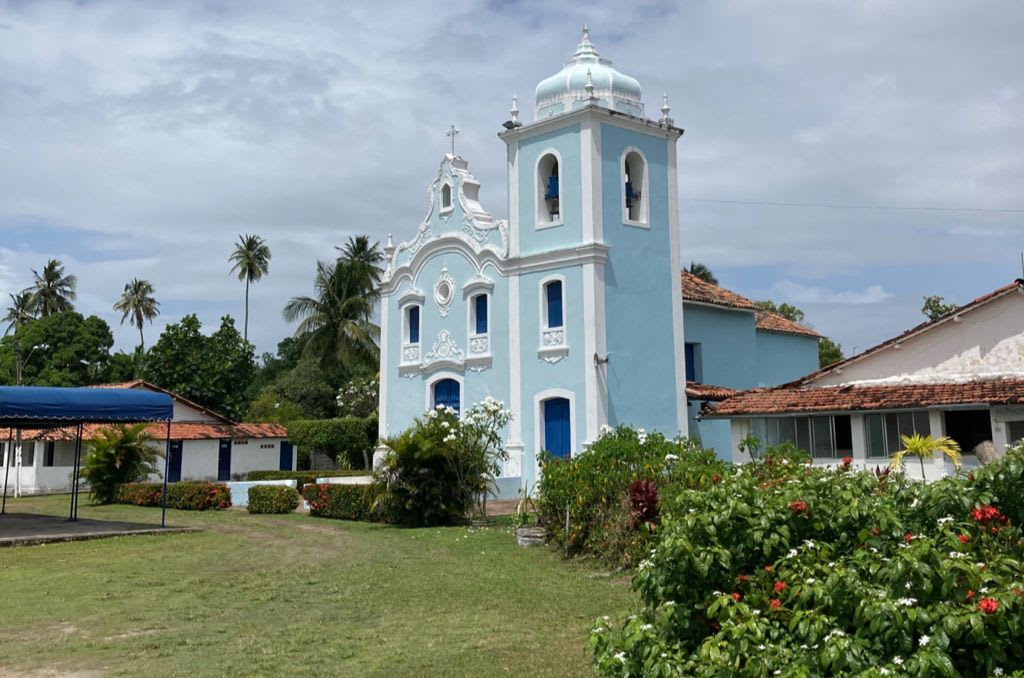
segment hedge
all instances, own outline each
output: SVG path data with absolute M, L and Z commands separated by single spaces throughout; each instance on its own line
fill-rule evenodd
M 248 494 L 247 511 L 252 514 L 284 514 L 293 512 L 297 508 L 299 501 L 299 494 L 295 489 L 285 486 L 270 486 L 265 485 L 250 487 Z
M 246 477 L 246 481 L 279 480 L 296 480 L 297 488 L 301 489 L 304 485 L 316 483 L 317 478 L 365 476 L 372 472 L 365 470 L 349 470 L 331 471 L 327 470 L 297 471 L 259 470 L 249 472 Z
M 300 448 L 311 452 L 320 451 L 335 460 L 353 467 L 368 467 L 377 441 L 378 420 L 376 416 L 364 418 L 350 417 L 328 419 L 295 421 L 287 425 L 289 439 Z
M 309 504 L 311 515 L 321 517 L 348 520 L 378 520 L 373 509 L 374 485 L 307 484 L 303 489 L 303 496 Z
M 232 505 L 230 491 L 225 484 L 202 481 L 181 481 L 168 484 L 167 507 L 182 510 L 215 510 L 228 508 Z M 162 502 L 162 483 L 128 483 L 119 486 L 115 501 L 117 503 L 151 507 L 160 507 Z

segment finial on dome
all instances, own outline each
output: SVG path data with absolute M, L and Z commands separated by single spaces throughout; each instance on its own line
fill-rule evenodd
M 670 109 L 667 93 L 663 93 L 663 104 L 661 108 L 662 116 L 659 122 L 665 125 L 672 125 L 674 121 L 669 117 Z
M 517 97 L 513 95 L 512 103 L 512 107 L 510 111 L 511 117 L 511 122 L 518 127 L 521 123 L 518 117 L 520 111 L 518 106 Z
M 587 78 L 585 88 L 586 93 L 589 100 L 594 100 L 594 85 L 592 77 L 592 73 L 589 68 L 587 71 Z
M 392 270 L 392 265 L 395 248 L 393 241 L 392 234 L 389 232 L 384 250 L 386 262 L 385 277 L 390 277 Z
M 584 42 L 589 42 L 589 29 L 588 25 L 584 22 L 582 29 L 582 36 L 581 40 Z

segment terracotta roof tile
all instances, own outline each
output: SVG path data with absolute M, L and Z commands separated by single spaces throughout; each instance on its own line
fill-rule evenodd
M 799 335 L 820 338 L 820 334 L 805 326 L 776 314 L 767 312 L 758 311 L 755 325 L 757 330 L 774 333 Z
M 1024 379 L 1012 378 L 974 381 L 963 383 L 828 386 L 813 386 L 790 385 L 767 389 L 752 389 L 722 401 L 709 416 L 718 417 L 795 413 L 834 412 L 903 409 L 938 406 L 1015 404 L 1024 403 Z
M 240 423 L 234 424 L 218 422 L 171 422 L 170 439 L 175 440 L 190 440 L 287 438 L 288 434 L 286 427 L 278 424 L 262 423 Z M 75 426 L 51 429 L 23 431 L 23 439 L 32 440 L 75 440 Z M 166 423 L 150 423 L 146 429 L 152 437 L 158 440 L 166 439 Z M 99 431 L 107 426 L 103 424 L 85 424 L 83 431 L 83 439 L 92 439 L 98 436 Z M 0 439 L 6 440 L 10 434 L 8 430 L 0 430 Z
M 724 387 L 688 381 L 686 385 L 686 393 L 687 397 L 697 400 L 716 401 L 720 401 L 740 393 L 740 391 Z
M 752 301 L 736 293 L 706 282 L 685 270 L 681 272 L 683 300 L 688 301 L 716 305 L 733 308 L 749 310 L 757 309 Z
M 198 410 L 223 423 L 232 423 L 232 420 L 225 416 L 209 409 L 184 397 L 144 380 L 133 380 L 125 382 L 92 385 L 90 388 L 94 388 L 111 389 L 116 388 L 131 389 L 140 388 L 169 395 L 171 398 L 192 408 Z

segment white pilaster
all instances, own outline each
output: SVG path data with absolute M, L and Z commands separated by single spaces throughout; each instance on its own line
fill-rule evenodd
M 667 141 L 669 215 L 671 259 L 670 274 L 672 278 L 671 283 L 674 332 L 675 383 L 676 387 L 677 420 L 680 434 L 684 436 L 688 435 L 688 423 L 685 388 L 684 322 L 681 284 L 679 207 L 676 144 L 678 138 L 671 134 Z

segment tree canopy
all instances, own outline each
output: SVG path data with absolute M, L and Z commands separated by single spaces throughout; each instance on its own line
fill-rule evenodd
M 769 313 L 773 313 L 794 322 L 801 323 L 805 317 L 805 313 L 799 308 L 787 303 L 777 304 L 770 300 L 760 300 L 753 303 L 761 310 Z
M 233 251 L 229 258 L 229 263 L 233 264 L 230 273 L 237 273 L 238 279 L 245 282 L 245 312 L 243 328 L 243 338 L 247 341 L 247 336 L 249 316 L 249 288 L 251 283 L 259 281 L 269 270 L 269 265 L 271 258 L 271 252 L 265 240 L 258 235 L 240 235 Z
M 943 296 L 933 295 L 923 297 L 923 305 L 920 311 L 930 320 L 935 320 L 948 314 L 954 311 L 959 307 L 955 304 L 945 303 Z
M 113 306 L 114 310 L 122 313 L 121 323 L 130 318 L 131 324 L 139 330 L 140 338 L 140 349 L 144 349 L 144 342 L 143 329 L 145 321 L 151 322 L 159 313 L 159 303 L 154 296 L 155 291 L 153 285 L 148 281 L 136 278 L 126 285 L 120 298 Z
M 73 310 L 49 315 L 27 322 L 16 331 L 0 340 L 0 377 L 5 383 L 16 384 L 20 365 L 23 385 L 76 387 L 102 382 L 107 378 L 113 337 L 109 324 L 96 316 L 84 317 Z
M 709 267 L 702 263 L 692 261 L 688 271 L 691 274 L 709 284 L 718 285 L 718 280 Z
M 73 303 L 77 297 L 77 279 L 74 275 L 66 274 L 64 265 L 58 259 L 52 259 L 47 262 L 41 273 L 33 270 L 33 285 L 29 288 L 32 310 L 33 314 L 42 317 L 74 310 Z

